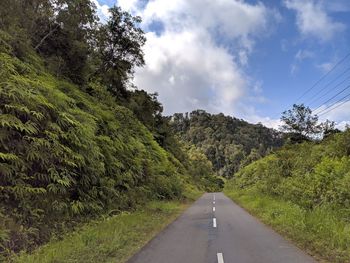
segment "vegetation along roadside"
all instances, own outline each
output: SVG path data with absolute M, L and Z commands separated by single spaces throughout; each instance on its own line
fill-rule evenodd
M 153 237 L 187 208 L 191 202 L 169 201 L 154 201 L 133 212 L 124 212 L 118 215 L 112 217 L 108 217 L 101 221 L 92 222 L 77 231 L 67 235 L 62 240 L 52 241 L 38 249 L 32 254 L 23 254 L 15 258 L 14 262 L 22 263 L 77 262 L 75 263 L 92 262 L 114 262 L 123 263 L 149 241 Z
M 272 154 L 249 165 L 235 174 L 234 178 L 227 182 L 224 190 L 226 194 L 264 222 L 268 224 L 319 258 L 328 262 L 350 262 L 350 198 L 349 194 L 350 184 L 350 129 L 343 132 L 330 135 L 320 141 L 311 141 L 290 145 L 286 145 Z

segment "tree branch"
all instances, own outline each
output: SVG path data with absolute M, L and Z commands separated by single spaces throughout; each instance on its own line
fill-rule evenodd
M 35 47 L 35 50 L 39 50 L 38 49 L 50 35 L 51 35 L 58 29 L 60 25 L 58 24 L 57 23 L 56 27 L 49 31 L 40 41 Z

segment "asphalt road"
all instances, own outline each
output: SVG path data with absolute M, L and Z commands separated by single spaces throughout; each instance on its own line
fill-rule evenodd
M 175 221 L 159 234 L 127 262 L 131 263 L 310 263 L 316 261 L 268 227 L 261 223 L 233 202 L 222 193 L 205 194 L 199 199 Z

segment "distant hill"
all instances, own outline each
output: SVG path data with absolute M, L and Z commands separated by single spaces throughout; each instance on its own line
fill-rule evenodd
M 266 155 L 274 149 L 283 145 L 282 133 L 270 128 L 265 127 L 261 124 L 251 124 L 243 120 L 221 114 L 210 114 L 203 110 L 196 110 L 189 113 L 177 113 L 172 116 L 171 126 L 175 134 L 185 143 L 192 144 L 201 149 L 212 163 L 214 170 L 224 177 L 230 177 L 242 167 Z

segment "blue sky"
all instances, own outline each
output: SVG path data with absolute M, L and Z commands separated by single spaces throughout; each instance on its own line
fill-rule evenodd
M 147 41 L 145 49 L 146 66 L 136 71 L 134 83 L 140 88 L 152 92 L 158 92 L 160 101 L 164 104 L 166 114 L 189 111 L 199 108 L 215 113 L 220 112 L 242 118 L 252 122 L 261 122 L 269 126 L 277 127 L 281 112 L 291 107 L 292 103 L 301 102 L 308 104 L 315 98 L 323 94 L 318 92 L 328 83 L 339 75 L 346 67 L 350 67 L 350 58 L 346 60 L 335 69 L 312 90 L 299 101 L 296 100 L 350 51 L 350 0 L 267 0 L 263 1 L 247 0 L 222 0 L 218 1 L 206 0 L 98 0 L 94 0 L 98 7 L 100 16 L 104 17 L 108 16 L 107 7 L 116 4 L 126 10 L 143 18 L 142 26 L 146 33 Z M 323 91 L 327 94 L 311 107 L 316 108 L 320 106 L 317 112 L 331 105 L 350 91 L 346 91 L 323 105 L 333 94 L 350 84 L 349 80 L 335 88 L 336 81 Z M 331 119 L 342 125 L 350 120 L 350 102 L 342 105 L 321 117 Z M 344 77 L 350 76 L 349 72 Z

